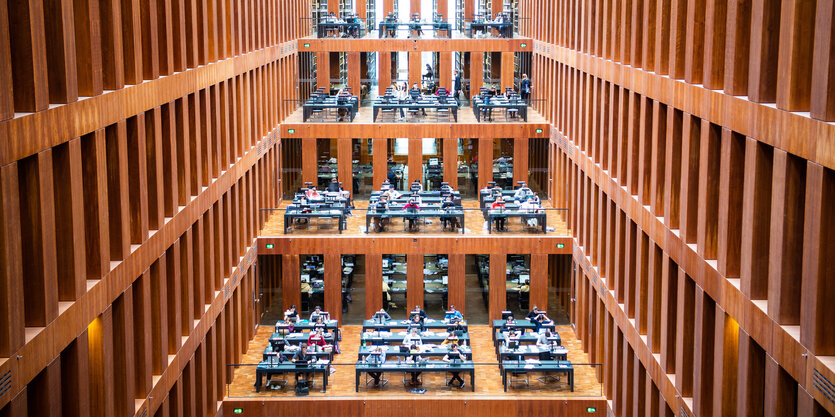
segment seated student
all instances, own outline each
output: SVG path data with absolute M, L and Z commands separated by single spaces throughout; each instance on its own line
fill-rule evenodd
M 442 345 L 456 345 L 459 343 L 459 339 L 458 335 L 453 332 L 449 333 L 445 339 L 441 344 Z
M 366 362 L 370 363 L 374 363 L 382 365 L 386 359 L 386 353 L 382 346 L 374 346 L 366 357 Z M 380 380 L 383 372 L 368 372 L 368 375 L 372 377 L 374 381 L 374 385 L 377 386 L 380 384 Z
M 445 196 L 452 193 L 454 189 L 447 183 L 445 182 L 441 184 L 440 191 L 441 196 Z
M 391 188 L 392 186 L 387 177 L 382 184 L 381 187 L 381 191 L 384 192 Z
M 453 321 L 447 325 L 447 332 L 452 333 L 457 333 L 455 334 L 461 333 L 462 335 L 465 330 L 464 329 L 464 325 L 459 321 Z
M 410 312 L 410 318 L 415 315 L 419 316 L 421 321 L 424 321 L 427 317 L 427 315 L 425 311 L 418 305 L 416 305 L 414 309 Z
M 533 321 L 534 326 L 537 331 L 541 329 L 544 326 L 553 323 L 551 319 L 546 316 L 544 312 L 541 312 Z
M 526 316 L 526 319 L 532 321 L 538 316 L 539 316 L 540 312 L 538 308 L 538 306 L 534 305 L 530 311 Z
M 377 316 L 381 316 L 385 319 L 383 320 L 391 320 L 391 316 L 383 309 L 382 308 L 374 314 L 375 318 Z
M 320 328 L 310 333 L 310 335 L 308 338 L 307 345 L 310 346 L 316 345 L 317 346 L 323 346 L 327 344 L 325 340 L 323 329 Z
M 521 337 L 521 333 L 518 329 L 514 329 L 509 331 L 505 334 L 505 348 L 509 348 L 508 346 L 510 342 L 515 341 L 516 341 L 518 345 L 518 341 Z
M 422 345 L 422 338 L 418 332 L 418 328 L 413 328 L 410 329 L 408 334 L 404 338 L 402 344 L 406 346 L 413 345 L 417 346 Z
M 410 197 L 410 200 L 413 200 L 419 207 L 422 203 L 422 198 L 421 198 L 419 193 L 417 192 L 413 192 Z
M 296 309 L 296 305 L 291 305 L 290 309 L 286 310 L 284 313 L 284 321 L 298 321 L 299 319 L 299 315 Z
M 501 331 L 504 332 L 508 332 L 516 328 L 516 322 L 513 316 L 508 316 L 508 317 L 504 325 L 502 326 Z
M 514 200 L 523 201 L 529 196 L 533 194 L 530 188 L 529 188 L 525 185 L 524 185 L 520 187 L 515 191 L 513 196 Z
M 315 362 L 316 360 L 315 356 L 309 353 L 307 345 L 303 344 L 302 343 L 300 351 L 296 353 L 293 357 L 293 362 L 298 363 L 310 364 Z M 312 374 L 309 372 L 297 372 L 295 375 L 295 382 L 298 384 L 301 376 L 303 375 L 306 377 L 303 379 L 307 379 L 307 375 Z
M 505 204 L 503 198 L 500 196 L 496 198 L 496 199 L 492 205 L 491 204 L 490 210 L 496 210 L 501 211 L 505 209 Z M 506 230 L 505 225 L 506 218 L 502 217 L 495 218 L 496 225 L 496 229 L 500 231 Z
M 416 212 L 421 209 L 412 197 L 406 205 L 404 205 L 403 209 L 408 212 Z M 417 224 L 418 219 L 416 215 L 407 217 L 409 224 L 409 228 L 410 230 L 415 228 Z
M 413 315 L 411 318 L 409 325 L 410 329 L 412 328 L 416 328 L 421 332 L 425 331 L 426 330 L 425 326 L 423 322 L 418 315 Z
M 315 186 L 311 186 L 306 192 L 305 194 L 308 199 L 312 201 L 316 201 L 324 199 L 323 198 L 323 197 L 318 191 Z
M 381 198 L 373 207 L 375 212 L 379 213 L 383 213 L 387 212 L 389 207 L 387 198 Z M 386 218 L 377 218 L 376 220 L 375 231 L 379 233 L 383 231 L 390 220 Z
M 315 318 L 313 326 L 314 330 L 322 329 L 324 331 L 328 330 L 327 329 L 327 323 L 325 323 L 324 319 L 324 315 L 320 315 Z
M 420 349 L 418 345 L 412 344 L 409 348 L 410 355 L 407 357 L 406 362 L 409 363 L 419 363 L 423 359 L 420 355 Z M 411 376 L 411 385 L 419 385 L 423 383 L 418 379 L 422 372 L 410 372 Z
M 453 212 L 458 207 L 455 203 L 454 198 L 451 194 L 447 194 L 441 206 L 441 210 L 445 212 Z M 452 215 L 448 215 L 441 217 L 442 226 L 445 230 L 448 224 L 453 231 L 456 227 L 460 227 L 458 223 L 458 218 Z
M 316 305 L 314 309 L 310 316 L 309 321 L 314 322 L 316 322 L 319 317 L 323 316 L 323 313 L 320 306 Z
M 395 200 L 401 197 L 403 195 L 400 193 L 392 187 L 391 187 L 385 191 L 381 197 L 381 199 L 384 195 L 387 199 L 391 200 Z
M 410 190 L 415 191 L 419 191 L 417 192 L 423 191 L 423 187 L 420 181 L 420 179 L 415 179 L 415 181 L 411 184 L 410 189 Z
M 550 329 L 543 329 L 539 331 L 537 339 L 536 346 L 540 348 L 548 348 L 551 344 L 548 338 L 552 337 Z
M 459 350 L 457 344 L 452 344 L 451 349 L 443 358 L 442 360 L 449 363 L 453 360 L 458 360 L 462 362 L 466 360 L 466 356 Z M 459 385 L 458 388 L 463 388 L 465 384 L 464 380 L 460 377 L 460 372 L 451 371 L 452 377 L 446 385 L 452 385 L 454 381 L 458 381 Z
M 502 196 L 503 195 L 501 187 L 500 187 L 496 185 L 496 186 L 493 187 L 491 191 L 493 196 L 497 198 Z
M 326 189 L 326 191 L 331 192 L 340 192 L 342 188 L 339 184 L 337 178 L 331 178 L 331 180 Z
M 461 312 L 456 309 L 454 305 L 450 305 L 449 310 L 445 313 L 445 317 L 443 318 L 446 320 L 451 320 L 450 321 L 456 318 L 460 320 L 463 320 L 463 316 Z

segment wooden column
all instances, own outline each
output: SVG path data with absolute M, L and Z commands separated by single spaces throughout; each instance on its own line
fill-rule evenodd
M 317 174 L 317 163 L 318 139 L 314 138 L 304 138 L 306 139 L 301 139 L 303 144 L 302 147 L 302 178 L 303 182 L 311 182 L 316 186 L 318 181 Z
M 329 92 L 330 84 L 330 71 L 329 52 L 317 52 L 316 55 L 317 62 L 316 63 L 316 73 L 317 81 L 316 85 L 317 89 L 320 88 L 325 88 L 326 91 Z
M 483 71 L 484 59 L 483 52 L 470 52 L 470 97 L 478 95 L 479 91 L 483 84 Z
M 461 313 L 465 315 L 466 295 L 465 270 L 465 254 L 449 254 L 448 259 L 448 300 L 449 306 L 455 306 Z
M 382 297 L 382 254 L 367 254 L 365 258 L 366 271 L 365 272 L 365 280 L 366 292 L 365 297 L 366 301 L 365 310 L 365 317 L 368 318 L 370 317 L 383 306 Z
M 300 278 L 300 274 L 299 255 L 295 255 L 282 255 L 282 309 L 287 310 L 291 305 L 295 305 L 301 309 Z
M 835 293 L 835 287 L 831 283 L 831 277 L 835 276 L 835 266 L 829 256 L 835 249 L 835 237 L 827 231 L 832 231 L 835 226 L 835 221 L 829 209 L 835 204 L 835 176 L 832 171 L 812 162 L 807 162 L 807 173 L 804 224 L 802 285 L 802 294 L 800 318 L 800 342 L 817 356 L 828 356 L 835 355 L 835 332 L 831 332 L 832 326 L 828 320 L 835 315 L 835 304 L 831 301 Z
M 407 299 L 406 312 L 411 311 L 417 304 L 423 308 L 424 298 L 424 276 L 423 272 L 424 266 L 424 254 L 407 254 Z
M 373 138 L 372 143 L 373 152 L 372 159 L 372 190 L 379 190 L 383 182 L 387 177 L 387 139 L 383 138 Z
M 503 2 L 501 1 L 493 1 L 492 4 L 492 13 L 494 14 L 502 12 L 503 8 Z
M 327 2 L 328 6 L 328 12 L 330 12 L 338 14 L 339 12 L 339 1 L 337 0 L 331 0 Z
M 361 56 L 360 52 L 347 52 L 348 76 L 348 85 L 351 89 L 352 95 L 361 96 L 361 77 L 362 73 L 361 68 Z
M 394 2 L 396 0 L 382 0 L 383 6 L 383 16 L 380 16 L 379 19 L 383 19 L 390 13 L 394 11 L 394 6 L 393 8 Z
M 458 190 L 458 176 L 457 171 L 458 149 L 458 138 L 442 138 L 443 146 L 443 167 L 444 171 L 443 175 L 444 181 L 448 182 L 453 189 Z
M 0 225 L 0 266 L 0 322 L 0 356 L 8 357 L 25 343 L 25 336 L 23 294 L 23 280 L 21 260 L 21 235 L 19 190 L 18 175 L 18 163 L 12 163 L 0 168 L 0 214 L 4 220 Z
M 348 138 L 338 138 L 337 144 L 338 181 L 342 182 L 344 189 L 353 195 L 353 183 L 352 179 L 353 175 L 352 168 L 352 139 Z
M 748 415 L 764 415 L 764 389 L 765 373 L 764 364 L 765 356 L 763 351 L 749 335 L 744 331 L 740 329 L 739 333 L 737 389 L 737 415 L 743 416 Z
M 390 87 L 392 83 L 391 78 L 391 52 L 377 52 L 378 54 L 378 91 L 381 95 L 385 93 L 386 88 Z
M 464 3 L 464 14 L 465 12 L 464 18 L 467 20 L 471 20 L 475 11 L 475 1 L 465 0 Z
M 491 254 L 489 268 L 489 320 L 501 319 L 501 311 L 505 310 L 506 306 L 506 280 L 507 254 Z
M 49 104 L 48 75 L 46 66 L 47 62 L 47 51 L 45 37 L 44 9 L 43 0 L 15 1 L 8 3 L 8 32 L 6 36 L 14 33 L 13 44 L 11 48 L 11 74 L 13 78 L 14 112 L 34 112 L 46 109 Z
M 421 84 L 422 67 L 421 62 L 421 52 L 408 52 L 408 59 L 409 89 L 411 89 L 412 85 L 417 82 L 419 87 Z
M 410 13 L 415 14 L 413 13 L 418 13 L 418 15 L 421 11 L 421 1 L 419 0 L 410 0 Z
M 410 185 L 412 183 L 417 179 L 422 179 L 423 168 L 422 165 L 422 138 L 408 138 L 408 167 L 409 175 L 408 179 Z
M 367 11 L 367 0 L 356 0 L 356 12 L 359 17 L 364 20 L 366 19 Z
M 493 157 L 493 139 L 489 138 L 478 138 L 478 186 L 479 190 L 485 187 L 488 182 L 492 181 Z
M 324 307 L 325 311 L 329 312 L 332 319 L 338 320 L 341 326 L 342 308 L 341 259 L 341 255 L 337 253 L 327 253 L 324 257 Z
M 437 0 L 437 8 L 436 12 L 442 14 L 446 20 L 451 18 L 448 15 L 449 8 L 448 5 L 448 0 Z M 462 309 L 458 309 L 462 311 L 464 310 Z
M 501 92 L 503 93 L 507 87 L 514 87 L 514 52 L 501 52 L 501 73 L 500 78 Z M 498 2 L 498 3 L 501 8 L 501 2 Z
M 536 305 L 541 310 L 547 310 L 548 300 L 548 254 L 531 254 L 529 303 L 531 308 Z
M 453 74 L 452 69 L 452 52 L 440 52 L 439 57 L 440 55 L 437 71 L 438 85 L 451 91 L 453 86 L 452 85 L 452 78 Z
M 514 146 L 513 156 L 514 182 L 519 181 L 528 181 L 529 175 L 529 138 L 514 138 L 513 142 Z

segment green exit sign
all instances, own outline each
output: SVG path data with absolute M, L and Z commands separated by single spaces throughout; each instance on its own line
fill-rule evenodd
M 302 45 L 306 48 L 309 48 L 310 46 L 310 44 L 309 43 L 305 43 Z
M 557 243 L 556 246 L 558 248 L 563 248 L 566 246 L 562 243 Z
M 295 133 L 295 129 L 288 129 L 288 134 L 293 134 Z
M 596 413 L 597 410 L 596 407 L 587 407 L 587 413 Z
M 243 414 L 243 409 L 241 408 L 234 408 L 233 411 L 234 414 Z
M 265 245 L 266 249 L 272 249 L 274 248 L 274 244 L 269 243 Z
M 521 43 L 521 47 L 523 48 L 527 47 L 527 44 L 525 43 Z
M 538 135 L 539 134 L 543 133 L 543 129 L 539 128 L 540 129 L 536 129 L 535 131 Z

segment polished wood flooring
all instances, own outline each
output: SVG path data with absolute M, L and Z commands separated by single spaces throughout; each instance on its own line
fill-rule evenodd
M 431 219 L 431 223 L 422 224 L 419 230 L 410 232 L 406 229 L 400 219 L 395 219 L 382 234 L 389 236 L 396 235 L 410 236 L 417 235 L 438 234 L 451 236 L 460 235 L 460 228 L 457 232 L 443 231 L 439 219 Z M 482 213 L 478 208 L 478 201 L 463 201 L 462 204 L 465 209 L 465 234 L 470 235 L 489 235 Z M 261 215 L 267 215 L 268 217 L 259 235 L 261 237 L 284 236 L 284 208 L 289 202 L 284 200 L 277 210 L 264 210 Z M 295 225 L 287 234 L 318 235 L 338 234 L 336 220 L 330 219 L 323 220 L 311 219 L 310 223 L 305 225 Z M 365 235 L 365 210 L 368 206 L 368 201 L 358 201 L 354 202 L 356 209 L 347 221 L 347 230 L 342 231 L 342 235 Z M 545 234 L 556 236 L 569 236 L 566 223 L 567 210 L 546 210 L 547 226 L 554 229 Z M 497 236 L 516 235 L 541 235 L 541 228 L 532 229 L 522 225 L 519 219 L 513 219 L 508 222 L 508 231 L 499 233 L 493 231 Z M 542 207 L 549 208 L 549 202 L 544 202 Z
M 467 385 L 463 390 L 446 386 L 443 373 L 423 374 L 423 386 L 427 391 L 422 395 L 443 396 L 481 396 L 560 396 L 597 397 L 602 395 L 602 385 L 597 381 L 603 370 L 598 366 L 585 366 L 575 365 L 575 391 L 571 392 L 564 377 L 558 382 L 541 382 L 536 379 L 539 374 L 531 374 L 529 387 L 519 384 L 504 392 L 489 327 L 472 325 L 470 331 L 475 362 L 492 364 L 476 366 L 475 393 L 469 387 L 469 376 L 464 377 Z M 321 393 L 321 377 L 317 375 L 309 396 L 375 396 L 388 395 L 393 396 L 412 395 L 402 383 L 402 373 L 388 373 L 383 376 L 389 381 L 383 388 L 361 386 L 359 393 L 355 392 L 355 371 L 352 365 L 356 363 L 360 341 L 361 326 L 343 326 L 342 354 L 336 355 L 334 362 L 336 371 L 330 375 L 327 393 Z M 261 326 L 249 344 L 243 362 L 250 366 L 239 366 L 234 372 L 233 380 L 227 387 L 227 396 L 231 398 L 239 397 L 295 397 L 292 382 L 286 387 L 278 389 L 268 389 L 256 394 L 254 387 L 255 375 L 255 365 L 261 360 L 263 351 L 273 330 L 271 326 Z M 568 358 L 575 364 L 588 364 L 588 355 L 582 351 L 582 347 L 571 326 L 556 326 L 563 344 L 569 350 Z M 291 382 L 293 375 L 286 375 Z M 365 381 L 362 375 L 361 384 Z
M 379 115 L 376 122 L 373 121 L 373 109 L 370 105 L 360 107 L 359 111 L 352 122 L 336 122 L 334 117 L 319 119 L 310 119 L 307 121 L 303 121 L 303 109 L 300 107 L 288 116 L 282 124 L 321 123 L 343 124 L 352 123 L 354 124 L 407 123 L 482 124 L 486 123 L 501 124 L 505 123 L 516 124 L 522 123 L 537 124 L 547 124 L 546 119 L 532 107 L 528 107 L 528 115 L 527 122 L 522 122 L 521 119 L 506 119 L 502 110 L 496 110 L 492 121 L 483 120 L 478 121 L 471 107 L 461 107 L 458 111 L 458 120 L 456 123 L 453 119 L 437 121 L 433 111 L 428 111 L 426 116 L 420 115 L 414 118 L 408 116 L 403 119 L 398 118 L 394 121 L 382 119 Z

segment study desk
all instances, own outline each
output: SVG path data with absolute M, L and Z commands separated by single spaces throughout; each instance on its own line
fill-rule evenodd
M 289 230 L 293 227 L 295 220 L 300 219 L 324 219 L 336 219 L 340 235 L 346 227 L 345 211 L 333 209 L 329 210 L 313 210 L 307 211 L 289 208 L 285 211 L 284 218 L 284 233 L 287 234 Z
M 359 105 L 359 101 L 355 96 L 351 96 L 351 98 L 343 100 L 335 97 L 328 97 L 323 100 L 315 99 L 308 100 L 303 106 L 303 121 L 306 122 L 313 114 L 315 110 L 319 110 L 323 111 L 329 109 L 345 110 L 349 117 L 349 121 L 353 121 L 358 111 Z
M 431 218 L 446 219 L 451 219 L 453 218 L 458 219 L 462 235 L 465 233 L 465 215 L 463 210 L 444 210 L 429 208 L 424 208 L 418 211 L 411 211 L 391 209 L 384 212 L 368 211 L 366 214 L 366 233 L 370 232 L 370 226 L 372 218 L 378 221 L 383 219 L 400 218 L 404 220 L 413 219 Z
M 411 328 L 411 321 L 407 320 L 388 320 L 382 323 L 378 323 L 374 320 L 365 320 L 363 323 L 363 331 L 370 330 L 380 330 L 384 331 L 401 330 L 405 330 Z M 445 330 L 451 325 L 442 321 L 434 320 L 430 322 L 425 320 L 424 323 L 424 327 L 429 330 Z M 466 333 L 468 329 L 466 322 L 461 322 L 460 328 Z
M 474 32 L 491 33 L 494 28 L 501 38 L 512 38 L 512 22 L 474 21 L 467 26 L 466 33 L 468 37 L 472 38 Z
M 423 348 L 419 355 L 425 357 L 435 357 L 442 358 L 449 353 L 451 349 L 445 345 L 434 345 L 425 350 Z M 391 347 L 385 351 L 386 357 L 392 357 L 405 358 L 413 355 L 408 351 L 402 351 L 395 347 Z M 372 351 L 373 347 L 365 346 L 360 346 L 357 359 L 362 360 L 366 357 L 376 353 Z M 472 355 L 472 351 L 470 346 L 460 346 L 459 350 L 467 359 L 471 359 Z
M 499 361 L 508 360 L 514 360 L 532 358 L 539 358 L 539 355 L 543 352 L 548 352 L 553 360 L 567 360 L 567 349 L 562 346 L 555 346 L 548 348 L 541 348 L 535 345 L 522 345 L 517 349 L 508 349 L 503 346 L 499 346 L 498 357 Z
M 272 333 L 269 342 L 275 348 L 283 340 L 285 344 L 292 345 L 307 344 L 310 335 L 307 333 L 293 333 L 286 335 L 282 335 L 278 333 Z M 333 345 L 335 341 L 335 337 L 333 332 L 323 334 L 325 338 L 325 343 Z
M 274 363 L 266 362 L 261 362 L 257 365 L 256 372 L 256 379 L 255 384 L 256 392 L 260 392 L 265 377 L 268 384 L 274 375 L 281 375 L 289 373 L 295 374 L 298 373 L 322 373 L 322 392 L 326 392 L 330 370 L 329 364 L 322 364 L 316 363 L 299 366 L 293 362 Z
M 481 122 L 481 116 L 483 112 L 492 122 L 492 111 L 495 109 L 516 109 L 521 120 L 527 122 L 527 105 L 525 101 L 521 100 L 509 100 L 505 98 L 493 96 L 486 102 L 477 96 L 472 98 L 472 106 L 474 114 L 478 122 Z
M 380 110 L 399 110 L 401 120 L 405 117 L 404 109 L 415 109 L 423 111 L 427 109 L 433 109 L 437 111 L 439 109 L 448 109 L 452 114 L 454 121 L 458 122 L 458 104 L 456 100 L 450 97 L 442 103 L 438 100 L 436 96 L 422 96 L 417 100 L 376 100 L 373 105 L 373 121 L 376 122 Z
M 361 335 L 361 341 L 369 343 L 373 345 L 382 345 L 401 344 L 408 333 L 405 331 L 395 333 L 393 332 L 380 332 L 376 335 L 374 335 L 370 332 L 363 332 Z M 420 332 L 421 342 L 429 344 L 441 344 L 447 337 L 447 332 L 434 332 L 428 331 L 426 332 Z M 469 345 L 470 341 L 469 333 L 465 333 L 458 338 L 461 343 L 465 342 Z
M 536 361 L 538 363 L 522 361 L 502 361 L 501 365 L 502 381 L 505 393 L 507 391 L 508 379 L 508 373 L 518 374 L 535 373 L 563 373 L 567 375 L 568 380 L 572 393 L 574 390 L 574 368 L 570 361 L 559 361 L 553 360 L 551 361 Z
M 317 35 L 319 38 L 323 38 L 327 37 L 328 32 L 333 30 L 341 34 L 345 34 L 353 38 L 361 38 L 363 35 L 363 24 L 360 22 L 349 22 L 340 20 L 338 21 L 322 21 L 317 24 Z
M 505 221 L 511 218 L 518 218 L 523 221 L 531 219 L 537 220 L 537 228 L 541 230 L 544 235 L 546 232 L 546 214 L 544 210 L 537 212 L 533 212 L 508 209 L 503 210 L 487 210 L 488 235 L 492 233 L 493 222 L 497 219 L 505 219 Z
M 381 39 L 382 38 L 391 37 L 395 37 L 394 32 L 400 27 L 407 27 L 409 31 L 427 28 L 439 34 L 443 32 L 446 32 L 447 37 L 451 37 L 452 26 L 449 22 L 439 21 L 434 22 L 412 21 L 405 22 L 393 21 L 381 21 L 378 26 Z
M 294 332 L 306 331 L 311 331 L 318 325 L 315 322 L 307 320 L 303 320 L 293 323 Z M 275 325 L 275 332 L 279 334 L 281 330 L 289 330 L 289 323 L 282 320 L 279 320 Z M 325 330 L 338 328 L 338 320 L 325 320 L 324 323 Z
M 393 372 L 416 373 L 443 372 L 449 372 L 468 373 L 470 377 L 470 381 L 471 390 L 474 391 L 474 371 L 475 367 L 472 361 L 468 360 L 456 365 L 440 361 L 430 361 L 424 364 L 389 361 L 380 364 L 368 363 L 362 361 L 358 361 L 356 367 L 356 374 L 355 378 L 356 392 L 359 392 L 360 378 L 360 374 L 372 372 L 376 373 Z

